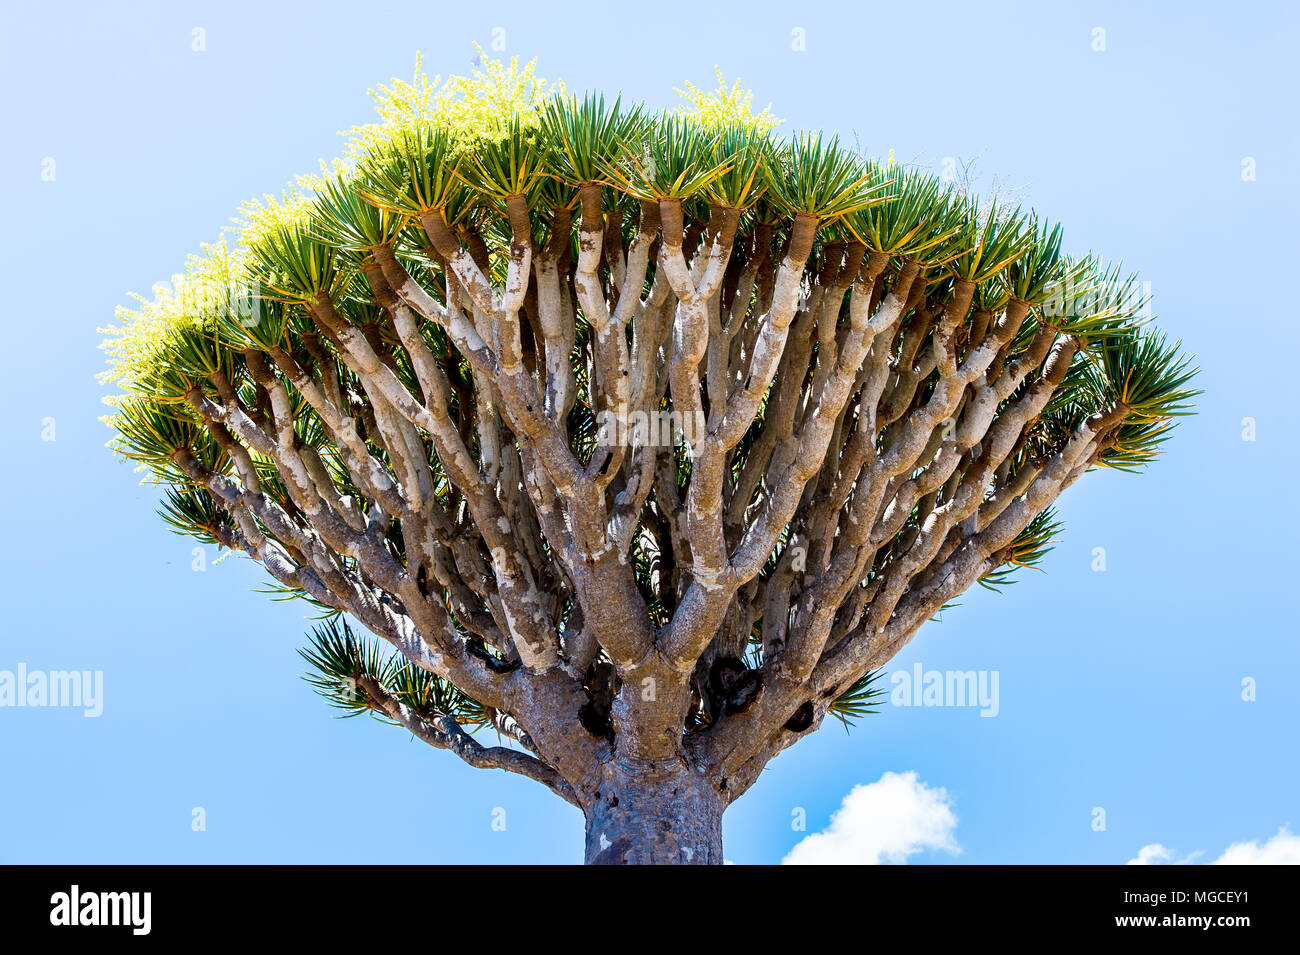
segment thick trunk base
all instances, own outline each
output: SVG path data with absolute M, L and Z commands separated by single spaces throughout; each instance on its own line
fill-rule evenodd
M 602 865 L 643 864 L 664 865 L 683 864 L 706 865 L 723 863 L 721 831 L 721 820 L 725 805 L 720 795 L 703 780 L 688 773 L 661 774 L 652 772 L 630 776 L 622 772 L 608 775 L 597 800 L 586 812 L 586 863 Z

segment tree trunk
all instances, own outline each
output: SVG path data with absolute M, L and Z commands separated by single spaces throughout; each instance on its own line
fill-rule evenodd
M 678 766 L 670 771 L 661 766 L 649 766 L 630 771 L 613 766 L 608 767 L 597 799 L 586 811 L 586 863 L 599 865 L 646 864 L 723 864 L 721 822 L 725 803 L 722 797 L 705 779 Z

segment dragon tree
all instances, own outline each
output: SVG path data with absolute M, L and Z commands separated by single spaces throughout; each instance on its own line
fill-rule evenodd
M 516 63 L 487 62 L 468 79 L 396 81 L 375 91 L 378 121 L 350 131 L 342 157 L 273 197 L 246 203 L 228 232 L 106 329 L 114 446 L 166 489 L 161 515 L 176 530 L 261 562 L 278 592 L 315 604 L 321 621 L 305 651 L 314 685 L 348 714 L 370 713 L 475 766 L 524 774 L 583 811 L 588 863 L 722 863 L 721 817 L 777 753 L 818 729 L 828 715 L 849 719 L 874 706 L 872 679 L 942 607 L 976 583 L 994 587 L 1044 555 L 1058 526 L 1050 505 L 1072 483 L 1098 466 L 1141 471 L 1190 405 L 1192 365 L 1149 321 L 1148 302 L 1121 268 L 1063 252 L 1060 226 L 888 159 L 870 159 L 817 132 L 784 135 L 740 87 L 684 91 L 684 106 L 662 112 L 546 83 Z

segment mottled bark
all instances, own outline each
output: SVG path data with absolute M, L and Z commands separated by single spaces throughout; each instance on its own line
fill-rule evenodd
M 685 769 L 675 761 L 607 766 L 594 801 L 585 810 L 586 825 L 585 860 L 587 864 L 616 865 L 626 864 L 691 865 L 723 864 L 721 823 L 725 802 L 712 780 L 702 774 Z

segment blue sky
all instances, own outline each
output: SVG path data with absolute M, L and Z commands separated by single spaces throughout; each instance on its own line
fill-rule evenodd
M 739 863 L 775 863 L 828 821 L 855 785 L 946 809 L 939 831 L 885 853 L 915 862 L 1124 862 L 1153 843 L 1213 860 L 1229 846 L 1300 828 L 1300 648 L 1287 594 L 1295 583 L 1290 507 L 1299 459 L 1293 370 L 1285 362 L 1300 344 L 1290 296 L 1298 253 L 1296 6 L 1289 4 L 748 4 L 729 15 L 703 3 L 660 2 L 621 23 L 617 7 L 512 1 L 495 4 L 32 3 L 7 1 L 0 16 L 0 79 L 5 90 L 0 178 L 7 371 L 0 381 L 3 435 L 0 669 L 103 671 L 103 715 L 58 708 L 0 708 L 0 862 L 580 862 L 581 815 L 529 780 L 476 770 L 372 720 L 339 720 L 301 679 L 305 604 L 269 601 L 257 566 L 235 557 L 196 573 L 191 540 L 170 534 L 154 513 L 158 493 L 106 450 L 97 333 L 129 290 L 146 291 L 220 231 L 242 199 L 274 190 L 340 149 L 338 131 L 371 118 L 366 88 L 410 72 L 418 49 L 431 75 L 468 72 L 475 42 L 539 61 L 538 74 L 667 106 L 686 80 L 711 87 L 715 65 L 750 88 L 791 128 L 823 128 L 938 172 L 949 156 L 1064 224 L 1067 248 L 1122 260 L 1151 282 L 1158 322 L 1200 359 L 1204 397 L 1149 474 L 1091 473 L 1061 499 L 1065 531 L 1046 563 L 1000 595 L 974 591 L 922 632 L 890 669 L 997 671 L 998 715 L 967 707 L 886 707 L 847 735 L 835 722 L 777 759 L 725 818 L 726 856 Z M 191 828 L 195 807 L 205 810 L 206 830 Z

